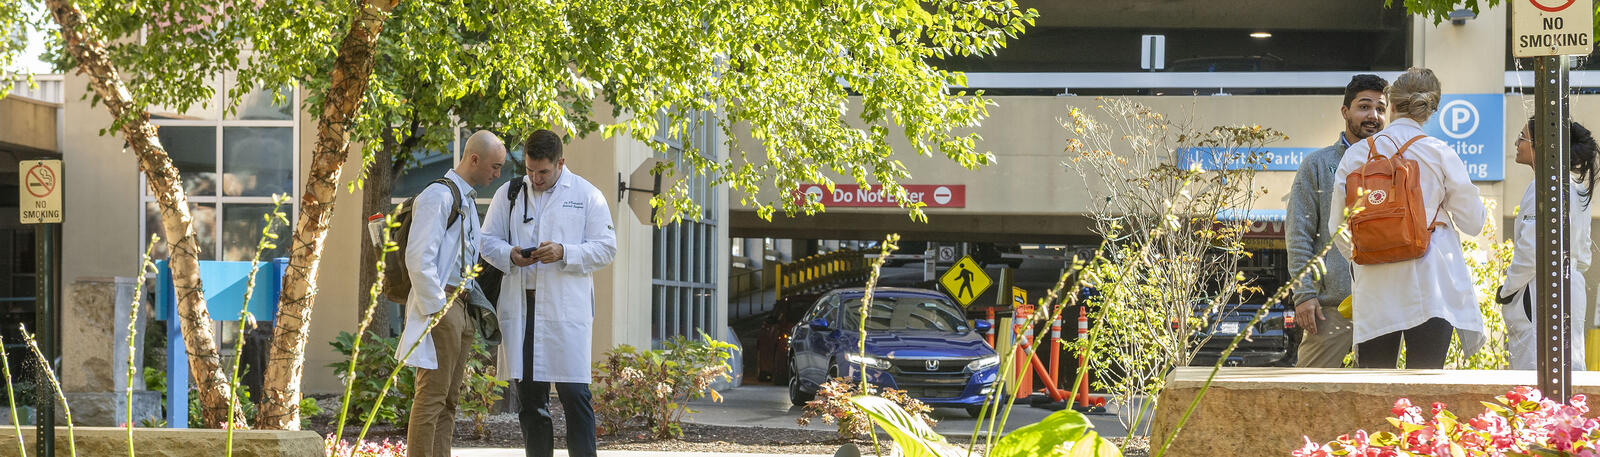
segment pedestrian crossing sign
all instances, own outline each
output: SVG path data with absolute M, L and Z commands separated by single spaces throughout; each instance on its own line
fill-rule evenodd
M 979 265 L 969 256 L 964 256 L 959 260 L 940 277 L 940 283 L 958 303 L 965 307 L 969 306 L 991 286 L 993 282 Z

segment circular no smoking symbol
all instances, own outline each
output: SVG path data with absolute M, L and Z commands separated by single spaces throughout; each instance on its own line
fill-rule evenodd
M 1576 2 L 1573 0 L 1529 0 L 1534 7 L 1547 12 L 1561 12 Z
M 43 198 L 51 194 L 56 186 L 56 178 L 52 169 L 42 164 L 38 164 L 28 170 L 25 181 L 25 186 L 28 193 L 33 196 L 39 198 Z

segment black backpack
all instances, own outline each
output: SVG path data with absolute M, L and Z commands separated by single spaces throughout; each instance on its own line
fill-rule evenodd
M 395 219 L 399 225 L 389 236 L 396 244 L 398 249 L 385 255 L 384 284 L 383 294 L 386 300 L 405 305 L 411 288 L 411 282 L 405 259 L 414 213 L 415 196 L 404 201 L 395 213 Z M 453 204 L 446 230 L 450 229 L 461 217 L 461 192 L 453 181 L 441 177 L 428 184 L 444 184 L 451 191 Z
M 498 301 L 502 279 L 505 273 L 480 257 L 479 262 L 481 269 L 476 281 L 480 288 L 488 299 L 492 302 Z M 524 180 L 520 176 L 511 181 L 507 194 L 508 204 L 507 209 L 508 213 L 513 209 L 516 199 L 525 185 Z M 508 232 L 512 218 L 508 217 L 507 222 Z

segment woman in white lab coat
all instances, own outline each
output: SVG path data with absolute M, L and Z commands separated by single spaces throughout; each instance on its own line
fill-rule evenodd
M 1464 261 L 1459 232 L 1475 237 L 1483 228 L 1487 212 L 1460 156 L 1444 142 L 1428 136 L 1413 141 L 1402 156 L 1416 161 L 1425 220 L 1434 221 L 1429 244 L 1421 258 L 1379 264 L 1353 265 L 1352 299 L 1353 309 L 1353 339 L 1357 350 L 1356 365 L 1363 368 L 1395 368 L 1402 339 L 1407 351 L 1407 368 L 1443 368 L 1452 334 L 1458 334 L 1468 354 L 1476 352 L 1483 342 L 1483 324 L 1471 278 Z M 1387 92 L 1393 121 L 1368 141 L 1356 142 L 1347 149 L 1336 172 L 1330 203 L 1342 208 L 1345 204 L 1347 176 L 1367 162 L 1369 151 L 1375 147 L 1377 155 L 1393 156 L 1402 145 L 1424 134 L 1422 125 L 1437 110 L 1441 94 L 1439 81 L 1429 69 L 1413 67 L 1396 79 Z M 1330 233 L 1339 233 L 1347 215 L 1335 210 L 1329 215 Z M 1335 244 L 1347 259 L 1353 255 L 1348 235 L 1334 237 Z
M 1569 165 L 1574 181 L 1569 187 L 1567 215 L 1570 221 L 1569 308 L 1571 336 L 1570 361 L 1574 370 L 1585 370 L 1584 349 L 1587 309 L 1585 272 L 1591 264 L 1591 222 L 1589 205 L 1595 182 L 1597 144 L 1590 131 L 1574 121 L 1569 132 L 1570 143 Z M 1533 315 L 1541 309 L 1542 302 L 1534 293 L 1536 229 L 1536 195 L 1534 183 L 1530 181 L 1518 206 L 1512 234 L 1515 245 L 1512 263 L 1507 268 L 1505 281 L 1497 295 L 1506 324 L 1510 369 L 1529 370 L 1536 368 L 1536 333 Z M 1517 163 L 1534 167 L 1534 122 L 1530 120 L 1514 143 Z

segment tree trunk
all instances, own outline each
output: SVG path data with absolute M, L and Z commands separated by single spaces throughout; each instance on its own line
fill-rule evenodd
M 368 170 L 363 187 L 362 215 L 367 216 L 378 213 L 387 213 L 394 208 L 390 197 L 397 174 L 394 169 L 394 155 L 398 142 L 386 138 L 383 149 L 376 155 Z M 362 246 L 360 262 L 360 286 L 374 284 L 377 279 L 376 261 L 380 250 L 375 245 L 369 231 L 362 230 Z M 373 312 L 372 322 L 367 331 L 382 337 L 392 337 L 390 323 L 396 313 L 391 304 L 381 298 Z M 356 319 L 360 319 L 373 298 L 369 287 L 362 287 L 358 292 L 358 305 Z
M 218 351 L 204 297 L 198 266 L 199 249 L 186 196 L 178 172 L 167 153 L 158 141 L 157 130 L 149 121 L 148 113 L 137 108 L 110 58 L 100 33 L 86 24 L 84 13 L 70 0 L 48 0 L 47 5 L 57 23 L 68 51 L 78 62 L 78 70 L 91 77 L 91 85 L 111 114 L 120 121 L 120 131 L 137 158 L 140 169 L 147 177 L 150 190 L 157 198 L 161 212 L 162 229 L 169 243 L 170 267 L 177 296 L 178 312 L 190 362 L 190 375 L 195 381 L 195 389 L 202 403 L 204 426 L 216 427 L 227 421 L 230 402 L 227 379 L 220 367 Z M 243 423 L 243 416 L 234 410 L 236 422 Z
M 300 390 L 303 376 L 304 352 L 307 342 L 316 289 L 315 282 L 327 232 L 331 222 L 342 166 L 348 154 L 348 127 L 363 99 L 374 64 L 374 48 L 386 17 L 395 4 L 389 0 L 367 0 L 342 40 L 317 128 L 317 140 L 301 201 L 300 219 L 293 238 L 291 256 L 283 286 L 265 380 L 264 393 L 256 427 L 264 429 L 298 430 Z

